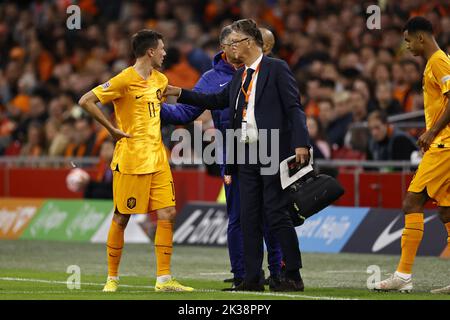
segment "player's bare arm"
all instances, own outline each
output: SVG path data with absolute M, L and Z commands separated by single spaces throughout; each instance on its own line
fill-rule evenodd
M 432 128 L 431 128 L 424 133 L 422 134 L 418 140 L 418 144 L 419 146 L 422 150 L 424 152 L 428 150 L 431 144 L 435 138 L 440 132 L 442 130 L 448 125 L 450 124 L 450 92 L 447 92 L 446 95 L 449 100 L 446 107 L 445 111 Z
M 108 119 L 104 115 L 101 111 L 96 104 L 99 100 L 95 94 L 91 90 L 81 97 L 79 101 L 79 105 L 107 129 L 111 136 L 117 141 L 123 138 L 130 138 L 132 136 L 114 127 Z

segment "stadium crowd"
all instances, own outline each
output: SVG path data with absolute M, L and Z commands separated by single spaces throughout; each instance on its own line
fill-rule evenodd
M 212 58 L 219 49 L 218 37 L 222 27 L 239 18 L 252 18 L 261 26 L 271 29 L 277 39 L 272 54 L 288 62 L 299 83 L 303 106 L 308 118 L 308 128 L 313 141 L 316 157 L 329 158 L 386 159 L 409 158 L 408 152 L 397 155 L 379 151 L 397 132 L 384 120 L 389 116 L 423 109 L 422 80 L 423 61 L 409 54 L 402 43 L 403 36 L 402 27 L 409 16 L 422 15 L 432 21 L 437 41 L 444 51 L 450 52 L 450 8 L 434 0 L 423 1 L 415 0 L 384 1 L 381 10 L 381 29 L 368 30 L 366 8 L 374 1 L 307 0 L 160 0 L 150 1 L 64 0 L 37 1 L 3 1 L 0 7 L 0 155 L 47 156 L 99 156 L 102 144 L 109 138 L 106 130 L 84 114 L 77 102 L 81 94 L 102 83 L 133 62 L 129 38 L 137 31 L 143 28 L 155 29 L 164 35 L 167 52 L 163 70 L 172 85 L 189 88 L 194 86 L 200 75 L 211 67 Z M 80 30 L 68 30 L 66 7 L 76 3 L 82 11 Z M 367 120 L 369 114 L 376 110 L 381 111 L 372 121 L 378 121 L 361 130 L 349 130 L 353 125 Z M 174 126 L 162 127 L 165 145 L 171 149 L 170 134 Z M 204 130 L 212 126 L 209 111 L 201 116 Z M 401 134 L 412 139 L 420 134 L 421 130 L 410 130 Z M 101 109 L 112 118 L 111 105 Z

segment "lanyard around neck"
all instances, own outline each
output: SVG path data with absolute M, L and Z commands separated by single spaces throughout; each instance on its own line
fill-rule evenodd
M 241 90 L 245 97 L 245 102 L 248 103 L 249 99 L 253 84 L 254 79 L 260 68 L 261 63 L 259 63 L 253 75 L 248 87 L 247 91 L 245 91 L 243 87 L 247 74 L 247 70 L 245 70 L 242 76 L 242 79 Z

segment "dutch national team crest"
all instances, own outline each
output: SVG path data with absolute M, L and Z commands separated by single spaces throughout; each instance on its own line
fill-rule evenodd
M 133 209 L 136 205 L 136 199 L 133 197 L 129 197 L 131 198 L 128 198 L 127 202 L 127 206 L 129 209 Z
M 162 93 L 161 89 L 157 89 L 156 94 L 156 95 L 159 101 L 160 100 L 161 102 L 162 98 Z

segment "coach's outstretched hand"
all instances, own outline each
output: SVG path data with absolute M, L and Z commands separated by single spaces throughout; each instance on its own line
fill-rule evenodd
M 168 85 L 164 93 L 162 94 L 165 96 L 174 96 L 179 97 L 182 89 L 178 87 L 174 86 Z
M 109 132 L 112 137 L 113 137 L 115 141 L 117 141 L 123 138 L 131 138 L 132 136 L 116 128 L 112 128 Z

